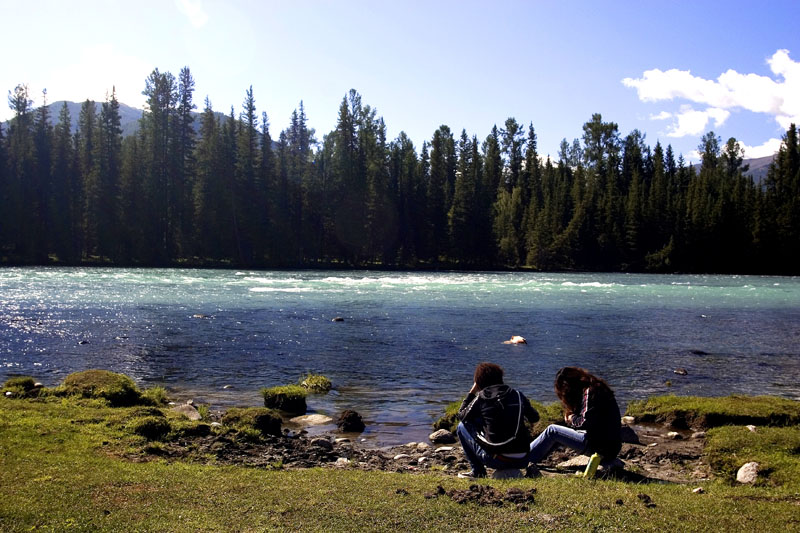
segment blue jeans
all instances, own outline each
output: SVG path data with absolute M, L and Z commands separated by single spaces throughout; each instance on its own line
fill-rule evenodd
M 471 424 L 462 422 L 457 426 L 457 433 L 466 457 L 472 467 L 474 473 L 480 475 L 485 475 L 487 467 L 495 469 L 521 469 L 526 467 L 529 461 L 527 457 L 523 457 L 516 459 L 501 460 L 496 458 L 497 457 L 483 449 L 476 438 L 476 430 Z
M 530 444 L 530 451 L 525 460 L 535 463 L 540 461 L 547 456 L 550 451 L 557 443 L 574 449 L 581 453 L 585 451 L 586 445 L 586 434 L 585 432 L 558 425 L 550 425 Z

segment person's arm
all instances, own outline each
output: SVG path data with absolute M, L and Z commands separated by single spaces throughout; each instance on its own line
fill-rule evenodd
M 594 396 L 591 392 L 590 388 L 586 388 L 583 392 L 580 412 L 571 414 L 567 417 L 567 421 L 576 429 L 589 430 L 595 424 L 596 402 Z
M 539 421 L 540 417 L 539 413 L 533 408 L 529 400 L 523 395 L 522 396 L 523 404 L 523 414 L 524 416 L 530 424 L 534 424 Z
M 462 402 L 462 403 L 457 414 L 457 418 L 462 421 L 464 421 L 470 416 L 474 403 L 477 398 L 477 394 L 480 390 L 475 382 L 472 387 Z

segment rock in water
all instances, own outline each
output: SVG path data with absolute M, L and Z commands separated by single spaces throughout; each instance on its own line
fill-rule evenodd
M 337 425 L 340 431 L 345 432 L 361 432 L 365 430 L 365 425 L 361 416 L 355 411 L 349 409 L 342 412 L 337 422 Z
M 456 438 L 451 432 L 444 429 L 440 429 L 429 435 L 429 440 L 434 443 L 439 444 L 448 444 L 456 442 Z
M 289 421 L 290 422 L 300 425 L 320 425 L 329 424 L 333 422 L 333 418 L 320 414 L 310 414 L 308 415 L 304 415 L 291 418 Z
M 678 368 L 674 370 L 673 369 L 673 373 L 677 375 L 685 376 L 688 375 L 688 371 L 684 368 Z
M 736 478 L 738 483 L 747 484 L 753 484 L 757 480 L 759 469 L 759 464 L 756 462 L 750 462 L 745 464 L 738 470 Z
M 183 404 L 172 408 L 171 411 L 184 416 L 191 420 L 199 420 L 202 418 L 200 414 L 196 408 L 192 405 L 187 404 Z

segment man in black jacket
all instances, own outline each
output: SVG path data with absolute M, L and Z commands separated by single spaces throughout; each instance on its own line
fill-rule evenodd
M 527 456 L 532 438 L 525 424 L 525 420 L 532 424 L 539 420 L 539 415 L 522 393 L 503 383 L 503 369 L 496 364 L 483 362 L 477 365 L 474 376 L 474 382 L 457 415 L 460 421 L 456 431 L 465 454 L 472 467 L 470 472 L 460 473 L 459 477 L 477 478 L 486 476 L 486 467 L 501 470 L 525 468 L 528 464 Z

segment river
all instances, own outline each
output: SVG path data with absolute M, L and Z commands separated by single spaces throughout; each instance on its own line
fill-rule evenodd
M 31 375 L 48 386 L 56 385 L 70 372 L 101 367 L 132 376 L 141 387 L 163 385 L 177 399 L 191 398 L 219 410 L 234 405 L 260 405 L 259 388 L 295 382 L 309 371 L 330 377 L 336 390 L 325 396 L 310 396 L 309 409 L 334 416 L 347 407 L 362 413 L 369 427 L 362 437 L 378 446 L 424 440 L 446 403 L 461 398 L 471 385 L 475 363 L 493 360 L 506 369 L 506 381 L 537 401 L 555 402 L 552 382 L 558 367 L 580 365 L 609 381 L 623 408 L 628 401 L 656 394 L 702 395 L 771 394 L 800 400 L 800 278 L 751 276 L 507 273 L 332 271 L 258 271 L 165 269 L 45 268 L 0 268 L 0 381 L 14 375 Z M 526 337 L 528 345 L 502 344 L 514 334 Z M 680 367 L 688 372 L 684 377 L 673 372 Z

